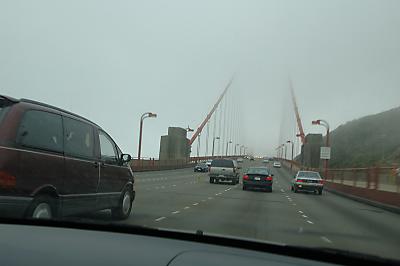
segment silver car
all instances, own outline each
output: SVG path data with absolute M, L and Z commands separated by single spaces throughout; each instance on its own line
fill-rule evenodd
M 234 184 L 238 184 L 239 182 L 239 172 L 238 170 L 242 167 L 238 167 L 237 163 L 235 160 L 227 159 L 216 159 L 212 161 L 209 173 L 210 183 L 230 182 L 230 183 Z
M 292 183 L 291 190 L 296 193 L 299 191 L 305 191 L 314 192 L 320 195 L 322 194 L 324 184 L 323 180 L 318 172 L 310 171 L 298 171 L 296 175 L 293 178 Z

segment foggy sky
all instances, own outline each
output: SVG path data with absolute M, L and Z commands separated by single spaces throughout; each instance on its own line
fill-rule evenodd
M 236 105 L 240 114 L 240 138 L 236 142 L 247 145 L 255 154 L 274 155 L 278 143 L 294 138 L 294 115 L 288 92 L 288 77 L 292 79 L 306 133 L 322 133 L 323 129 L 311 125 L 311 120 L 321 118 L 328 120 L 332 129 L 347 121 L 395 107 L 400 104 L 400 1 L 367 0 L 337 1 L 263 1 L 205 1 L 96 1 L 11 1 L 0 0 L 0 93 L 18 98 L 29 98 L 52 104 L 87 117 L 104 128 L 124 151 L 137 156 L 139 119 L 142 113 L 149 111 L 158 113 L 158 118 L 145 120 L 142 156 L 158 157 L 160 136 L 166 134 L 168 126 L 197 128 L 213 105 L 231 76 L 236 72 L 229 96 Z M 192 149 L 195 155 L 195 144 Z

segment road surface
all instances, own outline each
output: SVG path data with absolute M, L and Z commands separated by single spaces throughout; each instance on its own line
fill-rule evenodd
M 254 191 L 243 191 L 241 184 L 235 186 L 228 184 L 210 184 L 206 173 L 194 173 L 192 169 L 168 170 L 170 171 L 136 173 L 136 188 L 137 196 L 135 200 L 131 217 L 122 223 L 152 227 L 192 231 L 201 230 L 205 233 L 258 239 L 288 244 L 315 247 L 329 247 L 362 252 L 400 259 L 400 215 L 361 203 L 324 191 L 322 196 L 309 193 L 294 193 L 290 191 L 290 180 L 292 176 L 285 168 L 275 169 L 270 162 L 274 177 L 273 193 Z M 243 168 L 253 165 L 264 165 L 261 161 L 244 161 Z

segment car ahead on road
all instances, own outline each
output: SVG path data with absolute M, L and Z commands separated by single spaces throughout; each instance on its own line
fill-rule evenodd
M 209 168 L 211 166 L 212 160 L 207 160 L 206 163 L 206 164 Z
M 295 192 L 296 193 L 299 191 L 306 191 L 318 193 L 320 196 L 322 193 L 324 184 L 323 180 L 318 172 L 310 171 L 298 171 L 296 175 L 294 176 L 292 181 L 291 190 Z
M 251 167 L 249 168 L 248 168 L 243 176 L 243 190 L 247 190 L 252 188 L 256 188 L 266 190 L 264 191 L 272 192 L 273 179 L 273 175 L 269 170 L 268 168 L 264 167 Z
M 194 168 L 194 172 L 208 172 L 209 168 L 206 163 L 198 163 Z
M 243 158 L 238 158 L 237 161 L 239 163 L 243 163 Z
M 273 167 L 277 168 L 281 168 L 281 163 L 279 161 L 275 161 L 273 164 Z
M 252 156 L 249 157 L 250 161 L 254 161 L 256 159 Z
M 269 160 L 267 159 L 263 159 L 263 163 L 269 163 Z
M 48 219 L 85 213 L 106 209 L 111 209 L 113 218 L 124 219 L 129 217 L 135 195 L 133 173 L 128 163 L 131 159 L 131 155 L 123 154 L 112 138 L 100 127 L 87 119 L 67 111 L 42 103 L 24 99 L 18 100 L 4 96 L 0 96 L 0 212 L 3 217 L 46 218 Z
M 238 184 L 239 182 L 239 171 L 240 167 L 238 167 L 237 163 L 235 160 L 227 159 L 215 159 L 214 161 L 213 159 L 209 172 L 209 179 L 210 183 L 230 182 L 230 183 L 234 184 Z

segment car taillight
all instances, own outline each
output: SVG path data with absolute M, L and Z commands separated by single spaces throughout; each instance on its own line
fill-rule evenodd
M 0 187 L 6 188 L 10 188 L 15 187 L 16 183 L 16 178 L 8 173 L 3 171 L 0 171 Z
M 244 175 L 243 178 L 245 180 L 249 180 L 249 176 L 248 175 Z
M 304 180 L 302 179 L 298 179 L 297 182 L 304 182 Z
M 322 184 L 324 183 L 324 180 L 321 179 L 320 181 L 319 179 L 319 183 Z
M 272 176 L 267 176 L 265 179 L 265 180 L 270 181 L 274 180 L 273 179 Z

